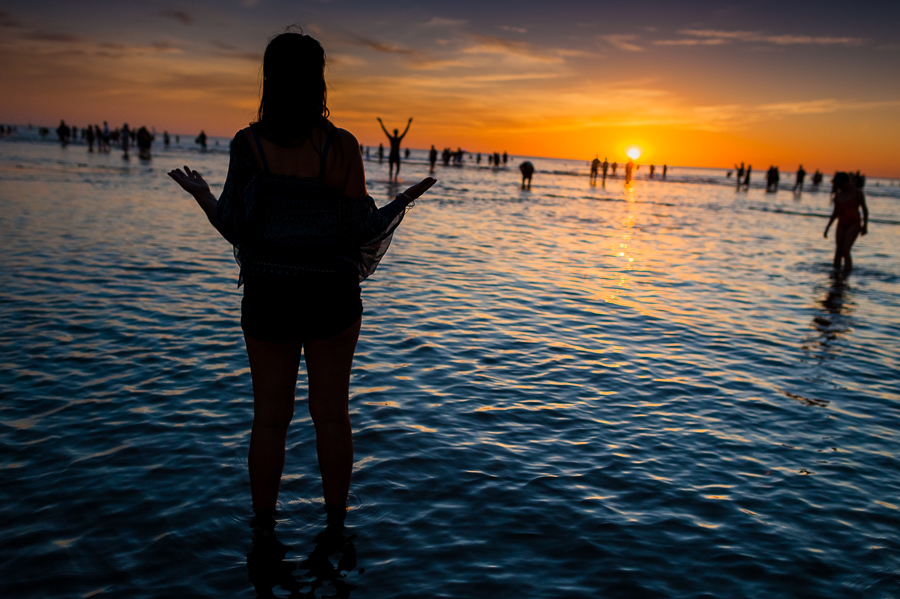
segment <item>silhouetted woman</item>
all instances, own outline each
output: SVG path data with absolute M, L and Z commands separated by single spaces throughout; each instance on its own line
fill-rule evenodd
M 828 231 L 834 221 L 838 220 L 835 238 L 836 244 L 833 266 L 836 273 L 840 273 L 843 260 L 843 275 L 849 274 L 852 269 L 852 261 L 850 251 L 858 235 L 867 235 L 868 211 L 863 193 L 855 187 L 849 174 L 845 172 L 837 172 L 832 183 L 836 192 L 833 199 L 834 209 L 823 235 L 827 238 Z M 862 219 L 859 217 L 862 210 Z
M 285 457 L 286 433 L 294 411 L 295 391 L 301 354 L 305 356 L 309 388 L 308 406 L 314 425 L 324 498 L 329 517 L 344 518 L 354 457 L 348 406 L 351 365 L 360 330 L 362 307 L 359 283 L 376 268 L 408 206 L 436 181 L 429 177 L 398 195 L 394 201 L 379 210 L 367 193 L 360 144 L 352 134 L 329 123 L 324 75 L 325 53 L 318 41 L 302 33 L 288 32 L 274 37 L 265 50 L 263 88 L 257 122 L 237 133 L 232 141 L 228 176 L 218 202 L 199 173 L 186 167 L 168 173 L 197 200 L 215 228 L 234 245 L 244 287 L 241 318 L 253 381 L 254 413 L 250 445 L 249 468 L 256 528 L 272 527 Z

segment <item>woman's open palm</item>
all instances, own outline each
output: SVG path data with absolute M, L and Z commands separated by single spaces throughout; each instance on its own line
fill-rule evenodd
M 197 171 L 193 171 L 186 165 L 183 172 L 181 169 L 175 169 L 167 173 L 172 178 L 187 192 L 196 197 L 198 194 L 209 193 L 210 189 L 208 184 Z
M 403 193 L 413 200 L 417 199 L 436 183 L 436 179 L 427 176 L 425 179 L 407 189 Z

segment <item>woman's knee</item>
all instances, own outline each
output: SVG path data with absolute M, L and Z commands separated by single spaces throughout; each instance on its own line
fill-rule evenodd
M 347 399 L 332 401 L 315 401 L 311 396 L 309 404 L 309 412 L 315 426 L 317 427 L 325 425 L 350 425 L 349 409 Z
M 269 434 L 286 434 L 292 419 L 292 415 L 278 414 L 256 414 L 253 420 L 253 428 L 260 431 L 265 431 Z

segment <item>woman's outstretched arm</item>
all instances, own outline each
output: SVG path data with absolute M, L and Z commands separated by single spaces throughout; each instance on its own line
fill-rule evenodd
M 202 177 L 198 171 L 191 170 L 186 164 L 183 170 L 177 168 L 167 173 L 172 178 L 186 191 L 193 196 L 197 203 L 206 214 L 212 225 L 218 230 L 220 229 L 216 212 L 217 204 L 217 200 L 211 192 L 208 184 Z

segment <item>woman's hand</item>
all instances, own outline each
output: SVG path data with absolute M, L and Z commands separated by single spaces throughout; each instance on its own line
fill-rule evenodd
M 428 177 L 418 183 L 406 189 L 403 193 L 413 201 L 417 199 L 436 183 L 436 178 Z
M 203 195 L 211 193 L 208 184 L 197 171 L 192 171 L 188 166 L 184 166 L 184 172 L 180 169 L 175 169 L 167 173 L 172 178 L 186 191 L 196 198 Z

